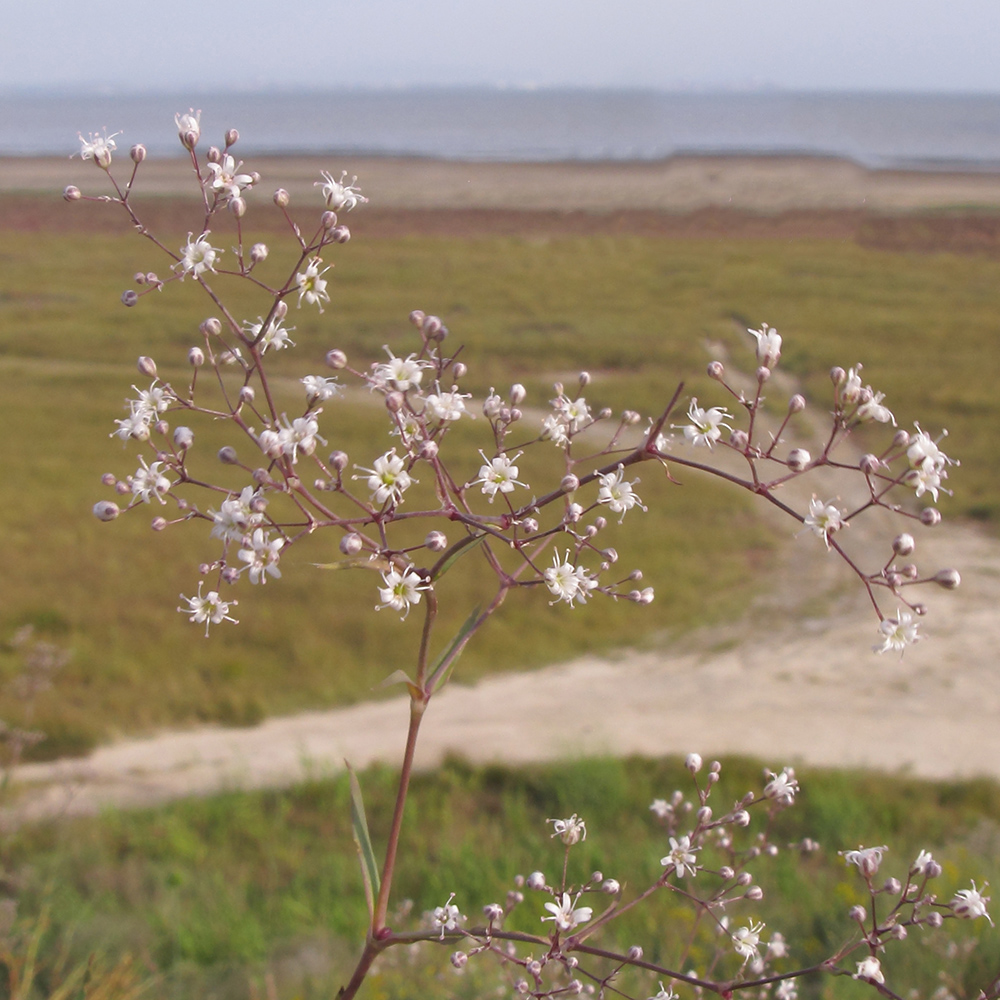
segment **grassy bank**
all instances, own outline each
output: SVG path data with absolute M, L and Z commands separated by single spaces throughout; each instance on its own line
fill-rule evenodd
M 57 979 L 54 961 L 69 967 L 91 954 L 110 967 L 127 955 L 150 984 L 149 997 L 211 996 L 223 1000 L 262 994 L 266 975 L 274 975 L 280 997 L 330 997 L 341 983 L 364 925 L 365 907 L 350 834 L 348 783 L 338 777 L 278 793 L 233 794 L 156 809 L 23 830 L 4 844 L 4 868 L 21 898 L 21 918 L 28 926 L 45 909 L 51 924 L 44 938 L 44 974 Z M 570 880 L 583 881 L 595 868 L 623 882 L 628 900 L 662 873 L 657 860 L 667 851 L 666 837 L 648 809 L 652 799 L 691 789 L 690 778 L 676 761 L 594 760 L 521 770 L 473 769 L 456 760 L 416 780 L 403 848 L 405 859 L 396 901 L 412 900 L 412 914 L 392 918 L 396 929 L 419 926 L 420 915 L 456 893 L 463 912 L 475 921 L 482 905 L 502 899 L 516 874 L 540 869 L 555 880 L 563 858 L 545 820 L 577 813 L 587 820 L 589 835 L 571 854 Z M 761 903 L 735 903 L 726 912 L 736 924 L 751 916 L 786 936 L 793 955 L 786 970 L 817 961 L 853 935 L 846 909 L 863 900 L 861 879 L 835 852 L 863 845 L 889 844 L 879 877 L 904 876 L 917 852 L 929 849 L 945 869 L 934 889 L 943 902 L 972 877 L 997 879 L 1000 791 L 991 783 L 936 783 L 845 772 L 803 771 L 801 797 L 777 819 L 775 842 L 792 845 L 807 836 L 819 840 L 822 849 L 806 856 L 791 848 L 752 867 L 766 895 Z M 887 950 L 882 963 L 895 990 L 929 995 L 946 969 L 956 997 L 973 996 L 1000 961 L 997 933 L 983 922 L 947 922 L 947 932 L 912 932 L 921 939 Z M 404 950 L 390 955 L 368 996 L 485 995 L 502 982 L 488 961 L 463 979 L 447 966 L 447 953 L 430 948 L 416 958 Z M 675 963 L 684 949 L 688 910 L 679 898 L 666 892 L 617 923 L 601 942 L 620 949 L 639 942 L 651 962 Z M 393 775 L 378 769 L 361 776 L 373 837 L 381 844 L 392 806 Z M 713 799 L 719 810 L 763 781 L 757 761 L 727 761 Z M 865 995 L 852 980 L 824 980 L 806 984 L 803 996 L 848 997 Z M 544 900 L 529 892 L 510 926 L 535 933 Z M 703 967 L 715 938 L 699 937 L 686 967 Z M 635 995 L 652 995 L 651 982 L 631 982 Z M 708 874 L 692 890 L 710 890 Z
M 176 613 L 177 595 L 195 591 L 198 563 L 214 554 L 204 530 L 184 525 L 155 536 L 148 528 L 149 509 L 109 526 L 90 518 L 90 504 L 108 494 L 97 480 L 107 470 L 123 475 L 135 468 L 135 449 L 106 438 L 136 376 L 134 357 L 150 353 L 168 378 L 183 378 L 183 358 L 208 310 L 189 281 L 124 310 L 118 299 L 134 270 L 166 267 L 135 235 L 55 235 L 23 232 L 4 250 L 0 295 L 0 415 L 8 432 L 0 499 L 7 514 L 4 579 L 0 584 L 0 638 L 27 622 L 74 653 L 56 689 L 38 705 L 34 722 L 51 734 L 41 753 L 81 750 L 118 732 L 207 720 L 247 724 L 266 714 L 363 698 L 415 648 L 419 624 L 372 615 L 376 581 L 367 574 L 322 574 L 308 564 L 333 557 L 333 541 L 293 550 L 283 562 L 285 578 L 261 591 L 240 585 L 239 628 L 222 628 L 207 642 Z M 940 504 L 947 513 L 994 521 L 1000 513 L 995 468 L 998 408 L 990 360 L 1000 311 L 1000 263 L 984 258 L 880 252 L 837 241 L 683 241 L 622 237 L 364 240 L 363 215 L 357 214 L 353 243 L 337 251 L 328 313 L 292 312 L 297 348 L 275 358 L 275 372 L 289 377 L 288 400 L 298 399 L 296 377 L 321 369 L 324 351 L 341 346 L 359 368 L 381 357 L 383 343 L 404 354 L 411 343 L 405 316 L 415 306 L 441 314 L 465 349 L 471 391 L 525 382 L 530 404 L 545 405 L 553 382 L 586 367 L 596 376 L 586 395 L 594 404 L 653 412 L 669 397 L 682 374 L 703 403 L 720 400 L 701 373 L 709 357 L 722 350 L 736 369 L 752 361 L 744 326 L 769 321 L 786 336 L 782 365 L 823 411 L 827 407 L 829 366 L 861 363 L 902 424 L 952 432 L 946 449 L 964 461 L 953 477 L 958 496 Z M 723 493 L 686 475 L 681 489 L 649 476 L 640 489 L 651 511 L 614 533 L 624 570 L 640 565 L 658 595 L 651 609 L 593 601 L 585 610 L 551 609 L 537 593 L 517 595 L 465 655 L 458 677 L 472 678 L 487 670 L 537 666 L 579 653 L 650 640 L 738 613 L 759 583 L 777 540 L 755 520 L 750 499 Z M 324 433 L 359 465 L 368 465 L 382 447 L 379 414 L 331 403 Z M 471 565 L 454 585 L 472 604 L 486 588 Z M 20 722 L 9 693 L 0 694 L 0 717 Z M 199 441 L 210 455 L 226 439 L 209 428 Z M 463 429 L 474 455 L 482 422 Z M 0 667 L 10 676 L 17 658 L 0 653 Z M 469 605 L 455 604 L 451 625 L 463 620 Z M 242 312 L 255 317 L 265 306 L 250 301 Z M 276 265 L 281 239 L 268 237 Z M 169 237 L 180 246 L 187 224 Z

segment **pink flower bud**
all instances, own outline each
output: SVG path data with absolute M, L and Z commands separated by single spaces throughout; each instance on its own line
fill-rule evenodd
M 323 228 L 327 230 L 333 229 L 337 224 L 337 216 L 335 212 L 328 210 L 322 213 L 320 219 L 320 223 Z
M 217 457 L 222 464 L 233 465 L 238 464 L 238 456 L 236 450 L 231 446 L 224 446 L 217 452 Z
M 749 812 L 745 810 L 739 810 L 733 814 L 733 822 L 740 827 L 745 827 L 749 826 L 751 819 Z
M 860 924 L 864 924 L 867 915 L 863 906 L 855 905 L 849 909 L 848 914 L 849 918 Z
M 425 547 L 431 551 L 438 552 L 444 551 L 447 547 L 447 536 L 439 530 L 432 530 L 425 538 Z
M 798 448 L 790 450 L 787 460 L 789 468 L 796 472 L 800 472 L 806 469 L 811 463 L 811 455 L 806 449 Z
M 193 443 L 194 434 L 191 428 L 184 426 L 179 426 L 174 430 L 173 437 L 173 442 L 176 447 L 181 450 L 187 450 Z
M 954 569 L 945 569 L 936 573 L 933 578 L 933 581 L 943 588 L 951 590 L 958 588 L 961 582 L 961 578 L 959 572 Z
M 361 550 L 363 546 L 363 540 L 361 535 L 355 532 L 351 532 L 342 537 L 339 544 L 340 551 L 347 556 L 352 556 L 358 554 Z
M 157 374 L 157 368 L 155 362 L 152 358 L 144 356 L 139 356 L 137 363 L 137 369 L 141 375 L 151 378 L 156 378 Z
M 641 415 L 633 410 L 627 409 L 622 412 L 622 423 L 628 426 L 635 426 L 641 419 Z
M 82 193 L 79 188 L 73 185 L 69 185 L 64 188 L 63 197 L 67 202 L 72 202 L 78 200 L 82 197 Z
M 197 347 L 193 347 L 189 349 L 187 359 L 189 364 L 193 367 L 201 367 L 205 362 L 205 355 L 201 348 Z
M 844 383 L 847 377 L 847 373 L 842 367 L 836 366 L 831 369 L 829 375 L 832 382 L 835 386 L 839 386 Z
M 343 369 L 347 363 L 347 356 L 342 350 L 334 349 L 327 352 L 325 356 L 325 361 L 328 367 L 335 370 Z
M 253 264 L 258 264 L 267 259 L 269 249 L 265 243 L 255 243 L 250 250 L 250 259 Z
M 239 139 L 239 133 L 237 129 L 231 127 L 225 134 L 225 142 L 227 149 L 237 143 Z
M 228 205 L 229 211 L 237 218 L 241 218 L 245 215 L 247 207 L 245 200 L 239 196 L 235 196 L 229 199 Z
M 892 446 L 895 448 L 900 448 L 907 447 L 910 442 L 910 435 L 905 429 L 900 429 L 895 432 L 892 442 Z
M 620 892 L 621 888 L 619 881 L 615 879 L 608 879 L 603 881 L 601 887 L 601 891 L 610 895 L 616 895 Z
M 288 191 L 282 188 L 280 188 L 274 192 L 273 199 L 275 205 L 280 208 L 286 208 L 291 200 Z
M 168 523 L 166 519 L 162 516 L 158 516 L 153 518 L 151 525 L 152 530 L 159 532 L 165 529 Z
M 685 766 L 691 774 L 694 774 L 701 770 L 703 763 L 703 759 L 698 753 L 692 752 L 687 755 L 685 759 Z
M 571 493 L 578 489 L 580 484 L 578 477 L 571 473 L 563 477 L 560 483 L 560 488 L 563 493 Z
M 436 339 L 444 328 L 442 322 L 439 317 L 432 315 L 424 316 L 421 326 L 423 334 L 429 339 Z
M 763 898 L 763 891 L 760 886 L 754 885 L 749 888 L 744 895 L 744 898 L 750 900 L 757 901 Z
M 120 509 L 116 503 L 109 501 L 100 501 L 93 506 L 93 513 L 99 520 L 107 522 L 116 519 L 120 513 Z
M 239 394 L 239 399 L 242 404 L 252 404 L 255 399 L 255 390 L 253 386 L 245 385 L 241 387 Z
M 697 813 L 697 819 L 700 824 L 706 824 L 712 821 L 711 820 L 713 815 L 712 808 L 706 805 L 700 808 Z
M 942 518 L 940 513 L 937 509 L 928 507 L 923 509 L 920 514 L 920 521 L 926 526 L 935 526 L 940 523 Z
M 733 878 L 735 874 L 734 869 L 730 866 L 726 865 L 719 868 L 719 877 L 724 880 L 728 880 Z
M 539 891 L 544 889 L 546 883 L 544 874 L 540 871 L 535 871 L 528 876 L 525 883 L 528 889 Z
M 347 466 L 349 462 L 349 458 L 346 452 L 338 450 L 331 453 L 328 459 L 328 463 L 330 467 L 338 472 L 342 472 Z
M 633 945 L 628 949 L 627 956 L 629 961 L 634 962 L 642 959 L 644 953 L 642 947 L 637 945 Z
M 539 522 L 534 518 L 528 517 L 521 521 L 520 525 L 525 534 L 533 534 L 539 530 Z
M 516 383 L 511 386 L 509 395 L 509 399 L 511 406 L 518 406 L 523 403 L 527 395 L 525 387 L 521 383 Z
M 759 366 L 756 371 L 755 376 L 759 384 L 762 384 L 769 380 L 771 376 L 771 370 L 765 366 Z
M 497 903 L 491 903 L 483 907 L 483 912 L 484 914 L 490 922 L 496 922 L 502 919 L 504 910 L 501 905 Z
M 724 376 L 725 371 L 723 363 L 717 360 L 712 360 L 707 367 L 707 372 L 708 376 L 716 380 L 721 380 Z
M 219 164 L 222 160 L 222 153 L 220 149 L 213 145 L 209 149 L 206 155 L 206 158 L 209 163 Z
M 898 924 L 892 927 L 890 932 L 893 938 L 900 941 L 907 939 L 908 933 L 907 928 L 902 925 Z
M 729 441 L 730 445 L 737 451 L 744 452 L 749 444 L 749 438 L 745 431 L 741 429 L 736 429 L 731 433 Z
M 456 362 L 452 367 L 453 378 L 460 379 L 466 376 L 468 371 L 467 366 L 461 362 Z
M 413 310 L 409 315 L 409 320 L 415 327 L 421 328 L 426 315 L 420 310 Z
M 220 336 L 222 327 L 220 320 L 215 317 L 208 317 L 200 325 L 199 329 L 205 336 Z
M 143 162 L 148 154 L 145 146 L 141 144 L 134 144 L 130 150 L 130 157 L 134 163 L 139 164 Z
M 910 555 L 914 550 L 915 546 L 915 541 L 911 535 L 907 533 L 902 533 L 893 540 L 892 547 L 895 554 L 902 556 Z
M 457 951 L 452 954 L 450 959 L 451 963 L 456 969 L 460 969 L 464 968 L 468 960 L 468 956 L 465 952 Z
M 943 918 L 942 914 L 936 911 L 931 911 L 926 917 L 924 921 L 929 928 L 940 928 L 943 923 Z
M 138 294 L 133 290 L 127 290 L 122 293 L 121 300 L 125 306 L 130 307 L 135 306 L 138 301 Z
M 590 384 L 591 380 L 591 376 L 589 372 L 583 370 L 579 375 L 579 384 L 581 388 L 585 387 Z
M 901 890 L 901 883 L 894 877 L 890 877 L 886 879 L 883 887 L 884 891 L 892 895 L 898 894 Z
M 752 877 L 749 872 L 744 871 L 738 874 L 736 881 L 739 886 L 749 886 L 752 882 Z
M 802 412 L 806 407 L 806 399 L 800 394 L 795 394 L 789 399 L 788 412 L 792 414 Z
M 333 242 L 342 245 L 350 242 L 351 234 L 349 228 L 345 225 L 337 225 L 330 233 Z
M 860 470 L 866 475 L 872 475 L 876 474 L 881 464 L 880 460 L 873 454 L 866 454 L 861 459 L 859 463 Z
M 422 440 L 417 454 L 419 458 L 430 461 L 437 457 L 439 450 L 439 446 L 437 442 L 433 440 Z

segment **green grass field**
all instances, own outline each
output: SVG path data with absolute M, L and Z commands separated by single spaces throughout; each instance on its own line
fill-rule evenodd
M 419 621 L 400 623 L 367 613 L 376 600 L 374 575 L 322 574 L 309 565 L 335 556 L 333 540 L 295 549 L 283 562 L 286 576 L 263 591 L 240 584 L 240 628 L 220 627 L 208 642 L 175 611 L 179 593 L 194 593 L 198 563 L 214 554 L 204 530 L 189 524 L 152 534 L 147 508 L 108 526 L 90 517 L 91 503 L 109 495 L 99 476 L 133 471 L 136 449 L 107 438 L 138 376 L 133 365 L 138 354 L 152 354 L 166 377 L 183 379 L 185 353 L 208 309 L 192 283 L 173 284 L 128 310 L 118 300 L 136 268 L 167 270 L 151 246 L 133 235 L 19 233 L 0 253 L 0 415 L 8 431 L 0 496 L 7 514 L 0 612 L 0 639 L 27 622 L 74 654 L 55 692 L 36 705 L 36 723 L 50 734 L 40 755 L 79 751 L 117 733 L 209 720 L 240 724 L 274 713 L 365 698 L 415 645 Z M 471 370 L 465 387 L 478 393 L 519 380 L 529 388 L 529 404 L 546 405 L 554 379 L 570 380 L 583 367 L 595 374 L 587 396 L 594 404 L 656 412 L 683 376 L 704 404 L 723 401 L 703 374 L 711 344 L 722 345 L 737 368 L 753 362 L 745 326 L 770 322 L 786 337 L 781 367 L 797 379 L 820 412 L 828 406 L 830 366 L 865 363 L 865 377 L 885 394 L 901 425 L 950 430 L 947 450 L 964 462 L 951 478 L 957 496 L 941 500 L 945 513 L 997 523 L 996 428 L 999 415 L 992 361 L 1000 307 L 1000 262 L 986 258 L 880 252 L 841 242 L 710 241 L 616 237 L 365 240 L 361 215 L 351 245 L 337 249 L 329 310 L 292 312 L 297 348 L 274 358 L 276 375 L 287 376 L 291 401 L 299 375 L 321 371 L 324 351 L 341 346 L 359 368 L 380 358 L 383 343 L 401 354 L 412 342 L 406 314 L 416 307 L 444 316 Z M 645 475 L 641 490 L 651 512 L 608 534 L 626 568 L 641 566 L 658 595 L 650 609 L 594 601 L 581 610 L 551 609 L 537 593 L 517 594 L 471 647 L 459 668 L 458 679 L 472 679 L 487 670 L 538 666 L 590 650 L 656 640 L 740 612 L 780 540 L 756 520 L 751 500 L 686 476 L 680 489 Z M 379 414 L 339 404 L 330 443 L 366 466 L 383 446 Z M 455 588 L 477 599 L 486 588 L 468 559 Z M 228 438 L 210 427 L 198 439 L 208 455 Z M 471 456 L 482 442 L 481 422 L 463 428 Z M 0 717 L 16 720 L 18 706 L 0 693 Z M 456 604 L 444 624 L 458 626 L 469 606 Z M 264 302 L 247 302 L 240 312 L 251 318 L 264 310 Z M 0 653 L 0 668 L 11 674 L 16 658 Z M 281 238 L 268 236 L 277 265 Z

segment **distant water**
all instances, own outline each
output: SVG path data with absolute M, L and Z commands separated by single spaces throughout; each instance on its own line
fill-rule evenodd
M 141 140 L 154 155 L 180 153 L 173 122 L 174 112 L 201 107 L 204 139 L 219 144 L 226 127 L 241 129 L 240 155 L 299 152 L 432 157 L 476 160 L 519 161 L 660 159 L 677 153 L 834 155 L 874 167 L 1000 169 L 1000 95 L 912 95 L 873 93 L 664 93 L 647 91 L 473 90 L 439 89 L 250 94 L 172 95 L 0 94 L 0 155 L 68 155 L 78 148 L 77 131 L 120 130 L 119 149 Z

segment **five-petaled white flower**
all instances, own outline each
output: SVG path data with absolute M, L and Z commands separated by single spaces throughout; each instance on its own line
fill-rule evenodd
M 881 642 L 873 645 L 873 651 L 880 654 L 889 651 L 899 651 L 901 658 L 905 651 L 906 647 L 915 643 L 922 638 L 918 631 L 918 624 L 910 613 L 897 609 L 896 616 L 892 618 L 885 618 L 880 622 L 879 629 L 882 637 Z
M 896 427 L 896 422 L 894 416 L 890 410 L 882 404 L 884 393 L 875 392 L 871 399 L 859 406 L 856 415 L 860 421 L 873 421 L 881 423 L 891 423 Z
M 384 586 L 379 588 L 381 604 L 375 609 L 389 608 L 403 612 L 400 618 L 405 619 L 411 606 L 420 603 L 421 592 L 429 589 L 429 585 L 425 583 L 419 574 L 409 567 L 402 574 L 394 568 L 382 574 Z
M 640 497 L 633 491 L 633 487 L 639 480 L 628 481 L 624 479 L 624 466 L 620 464 L 616 471 L 598 476 L 599 488 L 597 499 L 598 503 L 606 503 L 612 512 L 622 514 L 619 523 L 624 519 L 624 514 L 633 507 L 637 506 L 644 511 L 648 510 L 642 503 Z
M 723 421 L 733 418 L 725 409 L 720 407 L 702 408 L 697 405 L 697 397 L 692 397 L 687 415 L 691 423 L 678 428 L 683 430 L 686 439 L 691 445 L 698 446 L 704 445 L 710 448 L 722 437 L 722 428 L 732 431 L 731 427 Z
M 187 607 L 178 607 L 177 611 L 188 615 L 191 622 L 200 624 L 204 621 L 206 638 L 208 636 L 210 625 L 228 621 L 238 625 L 238 621 L 229 615 L 230 607 L 239 603 L 235 600 L 229 601 L 222 601 L 217 591 L 211 591 L 203 597 L 202 592 L 202 581 L 199 582 L 197 595 L 189 598 L 182 594 L 178 596 L 188 603 Z
M 261 496 L 251 485 L 243 489 L 238 497 L 231 496 L 223 501 L 218 512 L 211 509 L 206 512 L 214 519 L 211 536 L 227 541 L 241 541 L 245 535 L 262 522 L 264 514 L 253 511 L 251 504 Z
M 752 958 L 756 958 L 758 954 L 758 948 L 761 931 L 765 925 L 762 921 L 754 924 L 752 920 L 748 926 L 741 926 L 731 933 L 731 937 L 735 951 L 743 958 L 745 963 Z
M 289 336 L 289 332 L 296 328 L 285 329 L 281 324 L 280 320 L 272 319 L 259 342 L 259 348 L 262 355 L 271 347 L 276 351 L 296 346 Z M 258 323 L 244 322 L 243 328 L 250 340 L 256 340 L 260 334 L 264 324 L 263 317 L 258 316 Z
M 389 356 L 389 361 L 374 365 L 374 369 L 372 377 L 372 388 L 390 383 L 396 389 L 403 392 L 420 385 L 424 370 L 433 367 L 430 361 L 418 359 L 416 355 L 412 353 L 405 358 L 397 357 L 384 344 L 383 348 Z
M 149 503 L 154 496 L 162 504 L 166 503 L 162 496 L 171 488 L 172 484 L 169 479 L 161 470 L 163 465 L 162 461 L 155 461 L 148 467 L 144 458 L 140 457 L 140 466 L 130 478 L 130 486 L 133 497 L 145 503 Z
M 151 417 L 147 410 L 139 408 L 138 401 L 130 401 L 130 413 L 127 418 L 114 420 L 119 427 L 108 436 L 112 437 L 117 436 L 124 442 L 132 438 L 141 441 L 147 441 L 150 436 Z
M 793 804 L 795 794 L 799 791 L 799 785 L 792 769 L 785 767 L 779 775 L 769 771 L 770 781 L 764 786 L 764 796 L 785 806 Z
M 122 133 L 118 132 L 108 136 L 105 128 L 105 134 L 90 133 L 88 138 L 84 139 L 81 133 L 77 133 L 81 144 L 80 156 L 84 160 L 93 159 L 98 166 L 107 169 L 112 161 L 112 154 L 117 148 L 114 137 Z
M 464 922 L 466 918 L 452 902 L 456 894 L 452 893 L 444 906 L 436 907 L 431 915 L 432 925 L 440 930 L 440 937 L 443 939 L 446 932 L 456 930 L 460 923 Z
M 237 163 L 232 155 L 227 153 L 223 155 L 220 162 L 209 162 L 206 166 L 211 175 L 205 179 L 205 186 L 228 201 L 240 195 L 242 190 L 251 186 L 254 182 L 254 177 L 249 174 L 238 172 L 243 162 Z
M 300 379 L 310 400 L 324 402 L 335 397 L 341 392 L 341 388 L 336 377 L 325 377 L 317 375 L 309 375 Z
M 187 243 L 184 247 L 180 248 L 181 258 L 172 268 L 180 271 L 181 281 L 186 275 L 191 274 L 198 279 L 206 270 L 215 273 L 215 264 L 217 259 L 224 251 L 211 246 L 207 239 L 211 231 L 206 230 L 197 239 L 193 239 L 193 234 L 189 232 Z
M 575 907 L 575 902 L 568 893 L 563 892 L 560 902 L 548 902 L 544 904 L 545 908 L 550 911 L 551 915 L 542 917 L 542 921 L 553 920 L 557 929 L 566 932 L 570 931 L 577 926 L 590 920 L 593 912 L 592 907 L 585 906 L 581 907 Z
M 573 565 L 570 559 L 570 553 L 567 549 L 564 559 L 560 559 L 557 552 L 553 557 L 553 566 L 546 569 L 543 575 L 544 581 L 550 592 L 557 599 L 551 603 L 552 605 L 562 600 L 574 607 L 574 601 L 579 600 L 581 604 L 585 604 L 590 591 L 598 586 L 598 581 L 592 578 L 583 567 Z
M 587 834 L 585 821 L 574 813 L 569 819 L 549 819 L 545 822 L 553 824 L 552 838 L 558 836 L 564 845 L 571 846 L 585 839 Z
M 484 462 L 479 471 L 479 477 L 468 485 L 482 484 L 482 492 L 489 497 L 489 503 L 493 502 L 498 493 L 508 493 L 513 491 L 516 485 L 527 488 L 527 484 L 517 481 L 518 467 L 512 463 L 523 453 L 519 452 L 512 458 L 502 454 L 490 460 L 480 448 L 480 453 Z
M 291 457 L 293 463 L 297 462 L 299 451 L 308 456 L 312 455 L 315 450 L 317 441 L 326 444 L 326 440 L 318 434 L 319 424 L 315 418 L 322 410 L 317 408 L 312 415 L 293 419 L 289 422 L 287 415 L 283 415 L 285 422 L 285 426 L 279 428 L 277 433 L 280 447 L 283 453 Z
M 803 520 L 804 525 L 821 538 L 828 549 L 830 548 L 830 535 L 844 527 L 843 514 L 833 503 L 825 503 L 814 495 L 809 504 L 809 512 Z
M 368 202 L 368 198 L 361 195 L 359 189 L 354 186 L 357 176 L 352 177 L 351 184 L 345 184 L 346 171 L 342 172 L 340 180 L 336 180 L 328 171 L 320 171 L 324 181 L 314 182 L 314 186 L 321 187 L 323 196 L 328 208 L 334 211 L 338 211 L 342 209 L 351 210 L 359 204 Z
M 375 460 L 371 469 L 356 466 L 359 472 L 368 474 L 367 486 L 372 492 L 371 500 L 380 505 L 389 502 L 396 504 L 401 503 L 403 493 L 414 481 L 405 468 L 405 459 L 397 455 L 395 447 Z M 355 475 L 354 479 L 361 478 Z
M 660 859 L 660 863 L 663 867 L 674 870 L 678 877 L 683 877 L 686 873 L 696 877 L 696 857 L 694 853 L 701 847 L 692 847 L 689 835 L 685 834 L 679 840 L 673 837 L 669 838 L 671 850 L 668 855 Z
M 297 273 L 296 278 L 299 293 L 298 306 L 301 307 L 303 301 L 310 305 L 317 305 L 321 314 L 323 311 L 323 302 L 330 302 L 330 297 L 326 290 L 327 280 L 322 277 L 329 269 L 329 267 L 319 270 L 323 260 L 317 257 L 312 257 L 308 263 L 304 272 Z
M 765 322 L 760 330 L 748 329 L 749 333 L 756 339 L 756 356 L 759 364 L 770 369 L 776 366 L 780 357 L 782 339 L 775 329 L 770 327 Z
M 910 873 L 917 874 L 926 875 L 930 869 L 930 866 L 936 864 L 930 852 L 925 850 L 921 850 L 914 861 L 910 868 Z
M 988 913 L 986 904 L 990 901 L 990 897 L 983 896 L 973 880 L 971 889 L 957 891 L 950 903 L 951 908 L 956 917 L 963 919 L 975 919 L 979 917 L 985 917 L 993 927 L 993 922 Z M 984 883 L 983 889 L 988 888 L 988 883 Z
M 857 972 L 851 977 L 857 980 L 866 980 L 880 984 L 885 984 L 885 978 L 879 960 L 873 956 L 869 956 L 861 961 L 857 962 Z
M 265 584 L 267 574 L 279 579 L 282 575 L 278 565 L 281 550 L 285 543 L 285 539 L 280 537 L 270 539 L 268 533 L 258 526 L 249 537 L 245 537 L 243 542 L 246 547 L 239 550 L 238 557 L 247 564 L 251 584 Z
M 659 992 L 647 1000 L 678 1000 L 678 994 L 675 993 L 672 987 L 665 988 L 661 980 L 659 983 Z
M 470 398 L 470 394 L 463 394 L 455 391 L 428 394 L 425 403 L 425 411 L 430 418 L 445 422 L 458 420 L 466 411 L 464 400 Z
M 876 874 L 881 864 L 883 855 L 889 848 L 884 845 L 868 848 L 860 847 L 856 850 L 852 850 L 839 852 L 847 864 L 854 864 L 865 878 L 869 879 Z
M 187 145 L 187 136 L 192 136 L 192 145 L 196 144 L 200 136 L 200 120 L 201 110 L 196 111 L 192 108 L 186 113 L 179 113 L 175 114 L 175 122 L 181 142 Z

